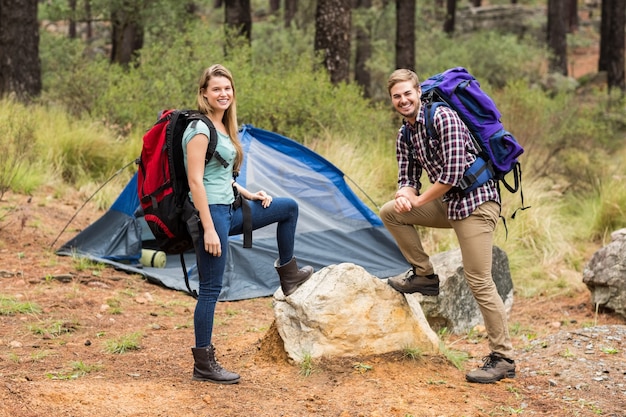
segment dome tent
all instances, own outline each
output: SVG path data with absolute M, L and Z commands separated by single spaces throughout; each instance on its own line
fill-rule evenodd
M 342 172 L 325 158 L 289 138 L 245 124 L 239 133 L 246 157 L 237 181 L 251 191 L 263 189 L 271 195 L 292 197 L 299 203 L 299 215 L 294 252 L 300 265 L 312 265 L 316 271 L 329 265 L 347 262 L 361 266 L 374 276 L 386 278 L 407 270 L 409 266 L 379 218 L 348 186 Z M 179 255 L 168 255 L 165 268 L 146 267 L 139 263 L 142 249 L 155 249 L 154 238 L 142 217 L 136 217 L 140 207 L 137 195 L 137 175 L 135 175 L 104 215 L 60 247 L 56 254 L 84 257 L 111 265 L 118 269 L 143 275 L 151 282 L 173 289 L 188 292 L 183 276 Z M 220 301 L 245 299 L 272 295 L 279 287 L 279 280 L 273 265 L 277 256 L 275 224 L 253 231 L 253 248 L 243 248 L 241 235 L 229 237 L 228 258 Z M 198 281 L 194 252 L 184 254 L 192 290 L 197 290 Z

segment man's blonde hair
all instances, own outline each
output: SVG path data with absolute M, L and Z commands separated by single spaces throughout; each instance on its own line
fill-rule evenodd
M 419 79 L 416 73 L 408 69 L 397 69 L 389 76 L 387 86 L 389 95 L 391 94 L 391 90 L 396 84 L 407 81 L 411 81 L 415 89 L 419 91 L 420 87 Z

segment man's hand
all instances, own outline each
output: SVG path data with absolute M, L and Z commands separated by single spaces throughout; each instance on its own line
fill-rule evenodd
M 412 207 L 412 205 L 408 198 L 407 198 L 403 196 L 399 196 L 395 198 L 395 202 L 394 207 L 397 213 L 402 213 L 411 211 Z
M 409 212 L 416 204 L 417 192 L 415 189 L 408 187 L 403 187 L 396 192 L 395 197 L 394 209 L 399 213 Z

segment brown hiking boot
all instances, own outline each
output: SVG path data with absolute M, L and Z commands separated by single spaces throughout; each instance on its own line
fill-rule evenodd
M 240 376 L 221 367 L 215 358 L 215 349 L 213 345 L 208 346 L 210 347 L 198 348 L 192 348 L 192 352 L 194 359 L 194 365 L 192 379 L 198 381 L 206 381 L 221 384 L 235 384 L 239 382 Z
M 505 358 L 496 353 L 492 353 L 483 359 L 484 365 L 480 368 L 472 371 L 466 374 L 466 381 L 480 383 L 493 383 L 505 378 L 515 378 L 515 364 L 514 360 Z
M 427 276 L 416 275 L 411 268 L 404 276 L 388 278 L 388 283 L 391 287 L 400 292 L 408 294 L 418 292 L 424 295 L 433 296 L 437 296 L 439 293 L 439 279 L 437 274 L 431 274 Z

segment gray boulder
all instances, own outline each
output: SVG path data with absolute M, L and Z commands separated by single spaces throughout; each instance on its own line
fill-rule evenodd
M 418 298 L 425 315 L 431 326 L 436 332 L 445 327 L 449 333 L 458 334 L 467 333 L 478 325 L 483 324 L 483 318 L 478 306 L 465 279 L 460 249 L 456 249 L 437 254 L 431 257 L 431 261 L 440 279 L 440 293 L 438 297 L 424 296 L 417 294 L 409 296 Z M 509 266 L 508 257 L 502 249 L 494 246 L 492 252 L 492 275 L 499 294 L 503 300 L 507 314 L 510 314 L 513 303 L 513 295 L 514 289 Z
M 594 306 L 598 306 L 612 311 L 626 318 L 626 229 L 622 229 L 613 232 L 611 236 L 612 240 L 609 244 L 597 251 L 583 270 L 583 281 L 591 292 L 591 299 Z

